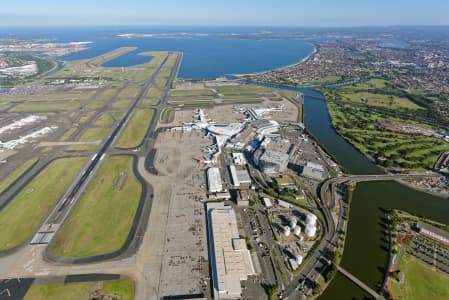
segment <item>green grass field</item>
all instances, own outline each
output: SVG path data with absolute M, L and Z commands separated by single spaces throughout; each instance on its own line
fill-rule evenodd
M 93 127 L 95 128 L 89 128 L 85 131 L 84 132 L 78 140 L 80 142 L 91 142 L 100 141 L 104 139 L 108 134 L 110 130 L 109 128 L 97 128 Z M 87 144 L 85 145 L 74 145 L 67 148 L 68 151 L 84 151 L 93 150 L 97 148 L 98 146 L 94 144 Z
M 24 300 L 92 300 L 91 290 L 97 282 L 75 282 L 73 283 L 47 284 L 43 285 L 37 284 L 32 285 L 26 294 Z M 133 280 L 123 279 L 116 280 L 104 281 L 101 294 L 118 296 L 120 300 L 134 300 L 135 286 Z
M 94 111 L 90 111 L 92 112 L 87 112 L 83 114 L 79 120 L 80 121 L 78 122 L 82 124 L 88 121 L 92 118 L 95 113 Z
M 109 132 L 109 129 L 107 128 L 89 128 L 83 133 L 79 139 L 80 142 L 90 142 L 94 141 L 103 140 Z
M 5 208 L 0 211 L 0 241 L 0 251 L 10 249 L 20 245 L 29 239 L 48 213 L 51 208 L 60 198 L 81 169 L 87 159 L 83 158 L 65 158 L 56 160 L 50 164 L 17 194 L 17 195 Z
M 2 112 L 7 110 L 7 109 L 11 107 L 11 105 L 5 104 L 0 104 L 0 111 L 2 111 Z
M 330 75 L 332 76 L 327 76 L 318 81 L 308 82 L 304 84 L 305 86 L 318 85 L 326 85 L 338 82 L 343 79 L 342 78 L 341 76 L 336 76 Z
M 223 94 L 231 94 L 250 93 L 268 93 L 272 92 L 272 89 L 254 85 L 244 85 L 246 86 L 231 88 L 227 88 L 219 89 L 218 93 Z
M 117 95 L 117 90 L 115 89 L 108 89 L 99 94 L 97 98 L 101 100 L 107 100 L 112 98 Z
M 20 104 L 10 109 L 10 112 L 14 112 L 35 111 L 61 111 L 79 109 L 82 107 L 83 103 L 81 102 L 69 102 L 61 103 L 63 102 L 55 103 L 40 103 Z
M 90 92 L 92 93 L 88 93 L 54 94 L 31 95 L 0 95 L 0 101 L 8 102 L 9 101 L 46 101 L 50 100 L 54 101 L 81 100 L 86 100 L 92 97 L 95 92 Z
M 420 107 L 406 98 L 400 97 L 394 95 L 380 94 L 368 92 L 356 92 L 354 93 L 341 93 L 340 95 L 349 101 L 360 103 L 364 103 L 370 106 L 375 106 L 384 107 L 392 109 L 411 109 L 415 110 L 420 108 Z
M 368 90 L 379 89 L 383 89 L 387 87 L 387 81 L 383 79 L 375 78 L 374 78 L 362 83 L 356 84 L 354 87 L 359 90 Z M 350 86 L 346 87 L 342 87 L 345 89 L 347 88 L 349 89 L 354 86 Z
M 262 98 L 252 98 L 246 97 L 248 98 L 224 98 L 220 100 L 222 101 L 229 104 L 232 103 L 260 103 L 264 101 Z
M 106 105 L 106 102 L 104 101 L 92 101 L 88 103 L 85 107 L 88 109 L 92 109 L 96 110 Z
M 377 121 L 381 119 L 388 119 L 396 121 L 408 122 L 400 119 L 395 119 L 375 112 L 367 108 L 355 106 L 345 102 L 328 101 L 328 106 L 332 121 L 338 132 L 363 153 L 372 157 L 376 158 L 381 156 L 386 158 L 385 167 L 398 167 L 406 169 L 432 169 L 435 162 L 441 153 L 449 150 L 449 144 L 440 138 L 389 131 L 378 125 Z M 421 126 L 425 127 L 425 123 Z
M 173 109 L 166 109 L 162 112 L 161 117 L 161 122 L 164 123 L 171 123 L 174 119 L 175 113 Z
M 113 110 L 115 111 L 107 111 L 100 115 L 95 122 L 94 125 L 99 126 L 109 126 L 113 125 L 114 121 L 119 120 L 123 115 L 124 113 L 125 112 L 116 110 L 118 111 Z
M 165 87 L 167 84 L 168 79 L 167 77 L 159 76 L 156 80 L 156 85 L 161 89 L 165 88 Z
M 150 89 L 147 94 L 147 97 L 158 97 L 162 96 L 162 91 L 159 89 L 155 87 L 154 87 L 150 88 Z
M 158 104 L 159 103 L 159 99 L 157 98 L 146 98 L 145 100 L 144 98 L 141 104 L 141 105 L 146 106 L 154 106 Z
M 343 86 L 333 90 L 335 92 L 344 100 L 357 103 L 363 103 L 369 106 L 379 107 L 383 107 L 394 110 L 414 110 L 422 108 L 405 97 L 400 97 L 391 93 L 387 86 L 388 82 L 383 79 L 374 78 L 362 83 Z
M 194 95 L 211 95 L 215 94 L 210 90 L 206 89 L 202 89 L 198 90 L 171 90 L 170 93 L 173 96 L 177 96 Z
M 115 120 L 119 120 L 124 114 L 126 112 L 122 111 L 111 111 L 111 115 Z
M 159 51 L 150 51 L 152 52 L 147 52 L 139 53 L 139 55 L 146 56 L 151 56 L 153 57 L 151 61 L 146 64 L 147 67 L 150 68 L 155 68 L 159 66 L 167 55 L 168 54 L 167 52 Z
M 125 108 L 132 104 L 131 103 L 132 100 L 128 99 L 126 100 L 121 100 L 113 102 L 112 105 L 113 108 Z
M 167 67 L 167 65 L 165 65 L 164 68 L 163 67 L 160 73 L 159 72 L 159 77 L 163 77 L 168 78 L 170 76 L 171 72 L 171 67 Z
M 400 283 L 394 279 L 392 279 L 392 287 L 394 295 L 397 299 L 417 300 L 426 299 L 438 300 L 449 299 L 449 275 L 438 270 L 433 270 L 431 266 L 420 260 L 406 253 L 405 252 L 398 266 L 397 270 L 404 272 L 405 277 L 404 279 L 404 283 Z
M 134 81 L 139 82 L 141 82 L 150 79 L 154 72 L 155 72 L 155 68 L 146 67 L 145 70 L 141 71 L 138 72 L 134 78 Z
M 141 143 L 152 120 L 154 114 L 154 110 L 150 109 L 137 109 L 134 113 L 131 119 L 128 123 L 126 127 L 115 146 L 115 147 L 120 148 L 132 148 L 137 147 Z
M 54 242 L 51 246 L 51 250 L 56 254 L 61 256 L 80 257 L 99 255 L 114 252 L 122 246 L 128 236 L 140 198 L 142 188 L 133 171 L 133 158 L 126 156 L 111 156 L 105 161 L 82 197 Z
M 124 89 L 123 89 L 118 96 L 120 98 L 135 98 L 139 92 L 140 90 L 140 88 L 134 87 L 128 87 Z
M 94 125 L 101 126 L 111 126 L 114 122 L 114 120 L 110 113 L 111 112 L 106 112 L 102 114 L 95 120 Z
M 6 190 L 11 184 L 23 174 L 30 169 L 30 168 L 34 163 L 38 161 L 38 158 L 34 158 L 29 160 L 24 163 L 18 168 L 8 175 L 7 177 L 0 180 L 0 194 Z
M 72 135 L 79 129 L 75 127 L 71 127 L 73 128 L 68 129 L 60 138 L 59 140 L 61 141 L 65 141 L 69 140 Z
M 191 101 L 204 100 L 208 100 L 212 101 L 212 100 L 216 99 L 216 97 L 203 95 L 194 96 L 190 95 L 187 95 L 183 96 L 172 96 L 170 97 L 170 101 Z M 236 96 L 230 97 L 226 96 L 226 98 L 231 99 L 244 99 L 254 97 L 258 97 L 255 95 L 247 95 L 246 97 L 242 95 L 238 96 Z
M 173 100 L 173 99 L 168 102 L 173 105 L 190 106 L 208 106 L 214 103 L 212 100 Z
M 106 62 L 114 59 L 134 50 L 138 48 L 135 47 L 121 47 L 108 52 L 88 60 L 88 63 L 91 64 L 96 65 L 100 65 L 106 63 Z
M 173 53 L 168 59 L 165 65 L 163 66 L 166 68 L 171 70 L 174 66 L 178 57 L 179 54 L 177 53 Z

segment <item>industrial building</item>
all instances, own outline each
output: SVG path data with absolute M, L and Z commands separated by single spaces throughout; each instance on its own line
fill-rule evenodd
M 298 189 L 295 183 L 292 178 L 288 177 L 279 177 L 274 179 L 275 183 L 276 181 L 277 186 L 280 191 L 290 190 L 294 190 L 296 191 Z
M 207 177 L 208 189 L 209 193 L 217 193 L 222 191 L 223 187 L 219 168 L 214 167 L 207 169 Z
M 214 299 L 240 299 L 242 295 L 241 281 L 247 280 L 249 275 L 254 275 L 255 272 L 250 253 L 246 246 L 245 240 L 240 238 L 238 230 L 236 216 L 233 208 L 226 206 L 221 202 L 217 203 L 207 203 L 207 217 L 209 241 L 209 258 L 211 266 L 212 279 L 214 294 Z
M 324 168 L 322 165 L 310 162 L 307 162 L 303 169 L 302 174 L 302 176 L 312 179 L 316 180 L 320 180 L 320 181 L 324 179 Z
M 234 165 L 230 165 L 229 168 L 234 187 L 239 187 L 242 185 L 249 185 L 253 182 L 252 181 L 249 174 L 247 170 L 245 169 L 238 170 Z
M 259 168 L 262 171 L 268 175 L 273 176 L 286 171 L 287 167 L 290 157 L 291 148 L 291 144 L 289 140 L 278 138 L 270 138 L 266 137 L 261 144 L 258 149 L 254 152 L 253 157 L 253 161 Z
M 265 198 L 262 199 L 265 206 L 265 207 L 270 208 L 271 208 L 273 207 L 272 203 L 270 199 L 265 197 Z
M 236 152 L 238 153 L 232 153 L 233 160 L 234 164 L 239 165 L 243 165 L 247 164 L 247 162 L 245 158 L 243 153 Z
M 236 197 L 236 201 L 238 206 L 249 206 L 249 203 L 250 195 L 248 190 L 237 190 Z

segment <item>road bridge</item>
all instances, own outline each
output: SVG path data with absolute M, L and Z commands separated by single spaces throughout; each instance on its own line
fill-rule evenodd
M 320 199 L 325 202 L 327 190 L 331 190 L 331 199 L 329 207 L 333 208 L 335 203 L 334 194 L 334 190 L 336 185 L 346 183 L 355 183 L 373 181 L 380 181 L 397 180 L 412 179 L 435 178 L 439 178 L 443 177 L 442 175 L 437 173 L 431 172 L 422 172 L 424 173 L 402 174 L 388 174 L 366 175 L 350 175 L 332 178 L 324 182 L 321 187 L 320 192 Z
M 372 289 L 361 281 L 356 277 L 350 273 L 340 266 L 337 266 L 337 270 L 343 275 L 346 277 L 358 286 L 377 300 L 384 300 L 385 298 Z

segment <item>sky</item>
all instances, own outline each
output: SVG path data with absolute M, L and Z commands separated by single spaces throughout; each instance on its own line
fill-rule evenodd
M 52 0 L 0 0 L 0 26 L 20 26 L 79 25 L 184 25 L 197 26 L 201 25 L 230 26 L 337 26 L 365 26 L 412 25 L 449 25 L 449 0 L 326 0 L 169 0 L 74 0 L 70 1 Z

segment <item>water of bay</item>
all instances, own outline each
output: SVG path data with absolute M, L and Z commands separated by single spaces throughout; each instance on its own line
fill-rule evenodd
M 199 79 L 214 78 L 229 74 L 258 72 L 277 68 L 296 63 L 309 55 L 313 52 L 314 47 L 305 40 L 293 38 L 267 39 L 245 38 L 235 38 L 230 34 L 247 34 L 267 30 L 267 28 L 235 27 L 114 27 L 100 27 L 84 28 L 80 27 L 62 28 L 0 28 L 0 38 L 38 38 L 47 39 L 40 42 L 57 42 L 92 41 L 87 50 L 61 57 L 61 59 L 69 61 L 94 57 L 121 47 L 137 47 L 137 50 L 120 57 L 106 65 L 118 67 L 134 65 L 148 61 L 148 57 L 139 56 L 138 53 L 149 51 L 182 51 L 184 55 L 179 75 L 182 78 Z M 116 35 L 127 33 L 157 33 L 172 34 L 171 37 L 146 37 L 124 38 Z M 188 34 L 180 37 L 179 33 Z

